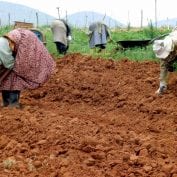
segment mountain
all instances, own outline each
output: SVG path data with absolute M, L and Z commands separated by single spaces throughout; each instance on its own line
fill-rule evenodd
M 11 24 L 12 26 L 14 23 L 14 21 L 20 21 L 24 22 L 33 23 L 35 26 L 38 22 L 38 25 L 47 25 L 51 23 L 51 21 L 56 17 L 53 17 L 47 14 L 36 9 L 31 8 L 23 5 L 8 2 L 0 1 L 0 26 L 3 26 Z M 123 26 L 123 24 L 108 16 L 99 13 L 87 11 L 83 11 L 81 12 L 75 13 L 67 16 L 67 18 L 70 25 L 81 28 L 84 27 L 88 27 L 88 26 L 91 22 L 98 21 L 102 20 L 104 17 L 104 22 L 110 27 L 115 27 L 119 26 L 119 27 Z
M 55 17 L 52 16 L 38 10 L 22 5 L 19 4 L 2 1 L 0 1 L 0 26 L 9 25 L 9 24 L 13 25 L 15 20 L 16 21 L 20 21 L 24 22 L 33 23 L 35 26 L 38 22 L 38 25 L 49 25 L 51 22 Z M 105 24 L 106 24 L 110 27 L 124 27 L 125 25 L 118 21 L 104 14 L 101 14 L 96 12 L 88 11 L 82 11 L 72 14 L 68 15 L 67 19 L 70 25 L 81 28 L 82 27 L 88 27 L 90 23 L 97 21 L 100 21 L 104 19 Z M 158 27 L 165 26 L 169 27 L 167 26 L 173 27 L 177 26 L 177 18 L 171 18 L 173 19 L 169 19 L 158 21 L 157 23 Z
M 9 22 L 12 26 L 14 23 L 14 21 L 19 21 L 31 23 L 37 24 L 37 20 L 38 21 L 38 25 L 44 25 L 52 23 L 50 22 L 55 18 L 45 13 L 38 11 L 40 10 L 35 9 L 22 5 L 14 3 L 4 2 L 5 1 L 0 1 L 0 26 L 9 25 Z
M 70 15 L 69 14 L 67 18 L 69 23 L 74 26 L 77 27 L 88 27 L 89 24 L 96 21 L 102 21 L 104 18 L 104 23 L 108 25 L 110 27 L 120 27 L 124 26 L 123 24 L 114 19 L 110 17 L 105 15 L 106 14 L 101 14 L 96 12 L 88 11 L 80 11 L 82 12 L 78 12 Z
M 177 18 L 168 19 L 168 17 L 166 20 L 162 20 L 157 22 L 158 27 L 165 26 L 173 27 L 177 26 Z

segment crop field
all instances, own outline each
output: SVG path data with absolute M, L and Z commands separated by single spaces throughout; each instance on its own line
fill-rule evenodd
M 169 81 L 169 86 L 167 92 L 163 95 L 158 96 L 154 93 L 158 87 L 159 81 L 159 64 L 152 51 L 152 45 L 142 48 L 129 49 L 124 51 L 115 50 L 115 44 L 109 43 L 104 54 L 97 53 L 88 48 L 88 40 L 84 30 L 73 29 L 73 39 L 70 45 L 69 53 L 64 56 L 57 54 L 55 47 L 52 41 L 51 33 L 49 28 L 43 28 L 47 38 L 47 48 L 55 59 L 57 66 L 57 71 L 46 84 L 35 90 L 27 90 L 22 92 L 21 101 L 23 108 L 19 109 L 0 108 L 0 177 L 80 177 L 177 177 L 177 75 L 175 72 L 170 74 Z M 112 32 L 112 38 L 116 41 L 124 39 L 142 39 L 153 38 L 168 31 L 154 31 L 153 35 L 148 31 L 149 29 L 138 31 L 116 31 Z

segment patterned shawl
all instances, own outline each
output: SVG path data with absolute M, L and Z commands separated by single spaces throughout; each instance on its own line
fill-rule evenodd
M 9 75 L 5 78 L 0 86 L 0 90 L 17 90 L 30 89 L 34 89 L 38 87 L 47 81 L 53 72 L 55 68 L 55 63 L 53 59 L 43 44 L 37 37 L 34 33 L 28 30 L 22 29 L 15 29 L 8 33 L 6 36 L 14 42 L 15 42 L 16 57 L 15 58 L 15 64 L 12 70 Z

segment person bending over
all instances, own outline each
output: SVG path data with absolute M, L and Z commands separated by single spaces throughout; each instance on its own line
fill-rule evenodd
M 56 19 L 52 22 L 51 26 L 51 30 L 53 35 L 53 39 L 56 46 L 57 50 L 59 54 L 64 54 L 64 56 L 67 52 L 69 48 L 70 41 L 72 40 L 71 33 L 71 29 L 68 24 L 67 24 L 65 20 L 60 19 Z
M 177 61 L 177 29 L 174 29 L 171 33 L 162 40 L 155 40 L 153 44 L 153 50 L 156 56 L 156 57 L 160 59 L 160 82 L 158 90 L 155 92 L 158 94 L 162 94 L 167 90 L 168 80 L 168 76 L 169 72 L 173 72 L 174 70 L 174 62 Z
M 27 89 L 34 89 L 39 87 L 46 82 L 54 71 L 55 67 L 55 62 L 44 45 L 37 37 L 34 33 L 29 30 L 23 29 L 14 29 L 0 38 L 0 90 L 2 93 L 2 106 L 7 107 L 14 107 L 19 108 L 20 106 L 19 100 L 21 91 Z

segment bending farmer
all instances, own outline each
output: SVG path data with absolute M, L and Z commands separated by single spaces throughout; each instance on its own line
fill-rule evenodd
M 10 32 L 2 37 L 0 37 L 0 89 L 2 93 L 2 106 L 16 107 L 20 107 L 19 101 L 20 95 L 21 90 L 28 89 L 33 89 L 37 88 L 47 81 L 53 72 L 55 67 L 55 63 L 53 59 L 41 41 L 37 37 L 34 33 L 28 30 L 22 29 L 15 29 Z
M 100 52 L 106 48 L 106 46 L 108 38 L 110 38 L 110 33 L 108 27 L 108 26 L 101 22 L 95 22 L 91 24 L 90 23 L 89 30 L 89 47 L 92 48 L 99 48 L 99 51 L 97 52 Z
M 60 19 L 57 19 L 53 21 L 51 25 L 51 29 L 53 34 L 53 39 L 56 46 L 57 50 L 59 54 L 66 54 L 69 48 L 69 45 L 72 38 L 71 37 L 71 29 L 68 24 L 64 20 Z
M 160 83 L 159 88 L 156 92 L 157 94 L 161 94 L 167 89 L 168 77 L 168 73 L 174 71 L 174 69 L 173 65 L 176 60 L 177 62 L 177 30 L 174 30 L 167 36 L 162 40 L 158 40 L 154 41 L 153 47 L 153 51 L 155 52 L 156 57 L 160 59 Z

